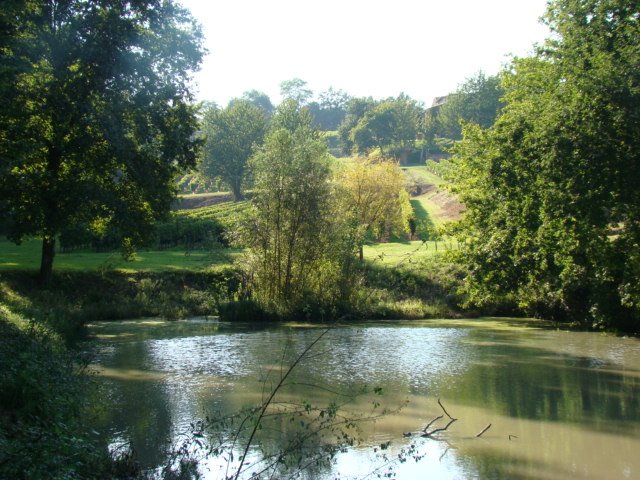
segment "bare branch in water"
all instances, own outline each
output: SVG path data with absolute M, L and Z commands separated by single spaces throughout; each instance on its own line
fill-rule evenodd
M 476 437 L 480 437 L 491 427 L 491 423 L 490 423 L 476 435 Z

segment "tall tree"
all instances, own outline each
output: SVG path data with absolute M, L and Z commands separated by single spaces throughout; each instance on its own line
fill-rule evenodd
M 190 75 L 199 65 L 203 54 L 201 32 L 188 12 L 169 0 L 115 1 L 88 2 L 77 0 L 23 0 L 3 4 L 0 22 L 9 24 L 0 36 L 2 63 L 0 70 L 0 94 L 4 105 L 0 112 L 0 213 L 9 237 L 16 242 L 33 235 L 43 239 L 40 279 L 46 283 L 52 274 L 56 235 L 67 225 L 78 222 L 107 223 L 123 237 L 125 246 L 144 241 L 146 226 L 168 211 L 175 189 L 174 178 L 181 169 L 194 165 L 197 149 L 195 108 L 191 106 Z
M 242 98 L 263 109 L 267 116 L 271 116 L 274 112 L 275 109 L 273 105 L 269 96 L 265 93 L 254 89 L 243 93 Z
M 303 111 L 292 109 L 294 102 L 281 104 L 274 119 L 276 127 L 268 134 L 264 145 L 250 162 L 255 181 L 255 194 L 252 200 L 256 210 L 254 223 L 247 233 L 247 242 L 252 249 L 251 273 L 253 280 L 253 292 L 256 299 L 268 310 L 284 314 L 301 307 L 303 301 L 317 301 L 330 296 L 331 284 L 327 281 L 329 244 L 331 224 L 330 197 L 330 171 L 326 146 L 313 131 L 310 117 Z M 297 121 L 292 121 L 291 116 L 301 115 Z M 292 130 L 279 125 L 295 126 Z M 285 119 L 278 121 L 279 115 L 285 115 Z
M 326 91 L 321 92 L 318 97 L 318 101 L 310 102 L 309 108 L 319 129 L 326 131 L 330 131 L 337 130 L 339 126 L 343 121 L 346 115 L 346 109 L 349 99 L 349 95 L 341 90 L 336 90 L 331 87 Z
M 201 165 L 202 172 L 209 177 L 220 177 L 231 189 L 235 201 L 243 200 L 242 187 L 245 177 L 246 164 L 256 148 L 262 144 L 268 123 L 267 115 L 263 109 L 246 100 L 238 99 L 231 102 L 227 108 L 222 110 L 216 108 L 212 108 L 206 111 L 203 120 L 203 131 L 206 137 Z
M 399 157 L 406 149 L 411 148 L 414 144 L 418 127 L 418 122 L 421 112 L 416 102 L 406 96 L 401 96 L 396 99 L 385 100 L 370 110 L 366 112 L 350 132 L 350 138 L 355 148 L 359 153 L 364 154 L 375 148 L 379 149 L 383 156 L 392 156 Z
M 467 208 L 460 254 L 473 273 L 467 280 L 472 300 L 479 303 L 510 297 L 534 313 L 636 331 L 640 330 L 640 183 L 640 70 L 640 23 L 638 3 L 612 0 L 556 0 L 549 3 L 546 19 L 554 35 L 534 58 L 517 60 L 503 78 L 506 106 L 493 127 L 483 131 L 476 126 L 467 128 L 456 155 L 455 186 Z
M 367 112 L 371 111 L 379 102 L 375 101 L 372 97 L 355 97 L 348 100 L 346 107 L 346 112 L 345 117 L 338 128 L 338 133 L 340 140 L 341 147 L 344 153 L 348 155 L 352 153 L 354 147 L 352 138 L 351 137 L 351 132 L 364 116 Z
M 437 108 L 437 123 L 436 132 L 437 136 L 458 140 L 462 138 L 462 122 L 479 124 L 482 128 L 489 128 L 494 122 L 502 106 L 501 97 L 503 93 L 498 76 L 486 76 L 482 71 L 469 78 L 459 86 L 455 93 L 450 94 L 443 105 Z
M 307 87 L 307 82 L 299 78 L 293 78 L 293 79 L 284 81 L 280 83 L 280 90 L 283 101 L 290 99 L 296 101 L 301 106 L 306 105 L 313 96 L 313 91 Z

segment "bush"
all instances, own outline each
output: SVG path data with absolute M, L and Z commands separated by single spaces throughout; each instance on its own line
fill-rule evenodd
M 43 321 L 28 321 L 11 311 L 7 306 L 0 303 L 0 414 L 0 478 L 105 478 L 111 468 L 106 448 L 101 448 L 95 439 L 90 436 L 82 422 L 88 381 L 86 376 L 77 374 L 78 357 L 65 348 L 61 339 Z

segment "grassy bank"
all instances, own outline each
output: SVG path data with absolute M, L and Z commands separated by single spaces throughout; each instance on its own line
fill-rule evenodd
M 74 252 L 57 254 L 53 282 L 48 289 L 40 289 L 37 282 L 37 269 L 39 258 L 39 242 L 34 240 L 17 247 L 6 241 L 0 242 L 0 294 L 7 299 L 7 292 L 16 292 L 28 305 L 18 305 L 27 316 L 44 318 L 58 329 L 72 333 L 88 321 L 157 316 L 170 319 L 206 315 L 217 315 L 221 304 L 233 299 L 240 288 L 240 274 L 235 262 L 243 254 L 241 249 L 220 248 L 209 251 L 186 252 L 182 249 L 138 252 L 134 261 L 125 263 L 118 253 Z M 415 241 L 367 245 L 364 250 L 365 258 L 362 287 L 346 313 L 354 318 L 395 318 L 456 317 L 461 313 L 455 302 L 460 276 L 442 254 L 457 247 L 447 242 L 427 242 Z
M 50 287 L 45 289 L 39 288 L 35 272 L 12 271 L 0 273 L 0 295 L 6 304 L 27 316 L 42 319 L 67 336 L 80 329 L 84 323 L 91 321 L 157 316 L 171 319 L 216 314 L 220 303 L 231 299 L 240 282 L 237 273 L 233 268 L 220 268 L 203 271 L 130 272 L 113 270 L 108 272 L 82 271 L 56 272 Z

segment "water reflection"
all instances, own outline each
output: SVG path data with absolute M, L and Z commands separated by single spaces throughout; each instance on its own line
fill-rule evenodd
M 640 462 L 634 452 L 640 450 L 640 344 L 639 340 L 531 328 L 531 324 L 509 320 L 437 322 L 385 325 L 376 324 L 333 329 L 295 371 L 281 398 L 327 403 L 336 398 L 332 392 L 356 393 L 365 385 L 384 387 L 384 404 L 393 407 L 410 401 L 401 412 L 363 426 L 364 447 L 339 455 L 335 467 L 313 471 L 310 478 L 359 475 L 380 465 L 379 453 L 371 447 L 392 440 L 389 453 L 392 457 L 413 444 L 425 458 L 394 465 L 396 478 L 414 478 L 428 474 L 440 478 L 565 478 L 569 476 L 596 478 L 631 478 L 640 475 Z M 147 467 L 161 464 L 166 447 L 194 420 L 209 414 L 223 415 L 257 403 L 281 372 L 318 334 L 318 328 L 268 327 L 254 330 L 207 322 L 119 322 L 94 326 L 100 345 L 98 359 L 111 406 L 98 424 L 114 438 L 128 438 Z M 440 412 L 436 401 L 439 396 L 460 420 L 443 436 L 449 443 L 403 438 L 403 432 L 417 431 Z M 280 424 L 276 433 L 262 433 L 261 440 L 272 452 L 282 448 L 298 430 Z M 369 399 L 352 403 L 351 410 L 362 414 L 370 408 Z M 208 459 L 213 479 L 223 468 L 218 459 Z M 480 440 L 474 437 L 488 422 L 493 425 Z

